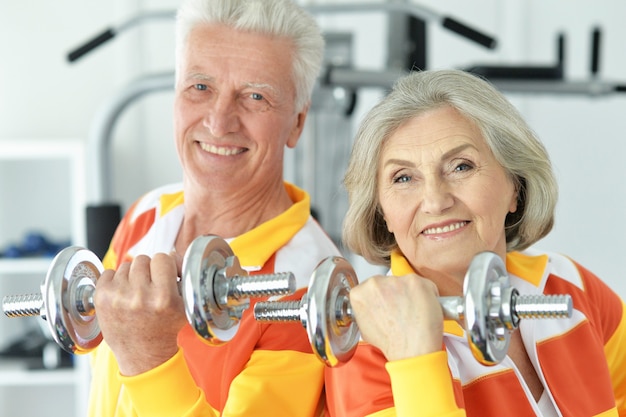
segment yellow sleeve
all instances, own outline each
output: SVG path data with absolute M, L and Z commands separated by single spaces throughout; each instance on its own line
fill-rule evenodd
M 607 342 L 604 348 L 608 363 L 615 395 L 616 405 L 620 417 L 626 417 L 626 372 L 623 371 L 626 369 L 626 304 L 622 303 L 622 317 L 618 326 L 611 337 Z
M 388 362 L 385 366 L 390 376 L 396 415 L 400 417 L 408 416 L 413 417 L 458 417 L 465 416 L 465 410 L 457 408 L 453 387 L 453 382 L 448 368 L 446 352 L 441 351 L 430 354 L 398 361 Z
M 243 371 L 233 380 L 228 393 L 228 399 L 221 416 L 226 417 L 236 417 L 251 416 L 260 417 L 282 415 L 293 417 L 310 417 L 321 415 L 323 403 L 320 403 L 323 383 L 323 364 L 311 354 L 292 351 L 255 351 Z M 116 411 L 132 409 L 134 414 L 122 414 L 151 417 L 169 416 L 194 417 L 209 417 L 221 415 L 218 411 L 210 407 L 188 371 L 181 351 L 177 355 L 162 365 L 141 375 L 130 377 L 123 377 L 118 374 L 118 378 L 124 388 Z
M 205 400 L 203 393 L 196 385 L 188 370 L 181 350 L 165 363 L 145 373 L 131 377 L 125 377 L 120 374 L 114 356 L 106 343 L 102 343 L 92 354 L 92 363 L 94 371 L 101 377 L 92 381 L 88 417 L 169 417 L 173 416 L 188 417 L 214 417 L 220 415 Z
M 139 375 L 130 377 L 118 376 L 128 394 L 130 401 L 139 417 L 169 417 L 173 416 L 190 417 L 212 417 L 220 415 L 205 401 L 203 393 L 197 386 L 188 369 L 180 348 L 176 355 L 163 364 L 149 371 Z
M 324 365 L 313 354 L 287 350 L 280 351 L 274 350 L 255 350 L 252 354 L 243 371 L 235 377 L 230 387 L 227 401 L 222 414 L 223 417 L 242 417 L 246 416 L 265 417 L 287 416 L 294 417 L 309 417 L 320 415 L 323 411 L 323 403 L 319 403 L 322 396 Z

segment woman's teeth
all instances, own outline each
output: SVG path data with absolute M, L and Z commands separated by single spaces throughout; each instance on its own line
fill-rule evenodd
M 466 222 L 460 222 L 448 225 L 447 225 L 443 227 L 439 227 L 426 229 L 421 233 L 428 235 L 445 233 L 459 229 L 463 227 L 468 223 Z

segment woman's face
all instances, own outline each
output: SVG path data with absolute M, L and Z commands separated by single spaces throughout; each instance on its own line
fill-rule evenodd
M 454 109 L 447 106 L 429 111 L 409 120 L 394 132 L 383 145 L 380 157 L 378 177 L 378 197 L 389 231 L 393 233 L 401 250 L 418 274 L 436 281 L 453 277 L 457 284 L 461 283 L 472 258 L 481 251 L 494 251 L 504 258 L 506 254 L 505 219 L 508 213 L 516 210 L 517 194 L 513 183 L 503 168 L 496 160 L 477 127 Z

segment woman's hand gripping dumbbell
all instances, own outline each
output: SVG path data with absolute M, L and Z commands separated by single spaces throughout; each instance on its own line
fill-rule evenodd
M 249 307 L 249 297 L 255 297 L 292 294 L 295 290 L 295 278 L 291 272 L 250 276 L 241 267 L 227 242 L 216 236 L 208 235 L 196 238 L 186 251 L 183 262 L 182 277 L 178 283 L 183 299 L 188 320 L 198 335 L 211 344 L 221 344 L 231 339 L 235 334 L 244 310 Z M 37 294 L 4 297 L 2 304 L 4 313 L 9 317 L 41 316 L 46 320 L 54 340 L 66 351 L 79 354 L 87 353 L 100 344 L 102 337 L 97 321 L 94 300 L 96 282 L 104 270 L 101 262 L 94 253 L 84 248 L 73 246 L 60 251 L 53 260 L 41 288 L 41 292 Z
M 530 319 L 571 317 L 572 311 L 572 300 L 570 295 L 520 295 L 515 288 L 511 287 L 505 266 L 501 258 L 492 252 L 483 252 L 474 257 L 464 279 L 464 297 L 439 297 L 444 318 L 455 320 L 465 329 L 471 349 L 476 359 L 484 365 L 496 365 L 507 355 L 511 332 L 519 326 L 520 319 Z M 335 366 L 348 361 L 353 355 L 360 338 L 357 324 L 353 319 L 349 297 L 350 290 L 359 283 L 355 271 L 346 259 L 338 257 L 330 257 L 321 262 L 311 277 L 307 293 L 300 301 L 280 302 L 258 302 L 254 308 L 255 319 L 265 322 L 286 322 L 301 321 L 307 332 L 314 353 L 328 366 Z

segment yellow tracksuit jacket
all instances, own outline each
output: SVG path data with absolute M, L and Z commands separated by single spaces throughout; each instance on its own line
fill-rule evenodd
M 563 255 L 530 251 L 508 253 L 506 263 L 512 285 L 523 294 L 572 294 L 574 311 L 570 319 L 522 320 L 519 328 L 530 358 L 545 388 L 546 399 L 557 412 L 566 417 L 626 417 L 626 309 L 622 300 L 592 273 Z M 491 367 L 481 365 L 473 358 L 463 329 L 455 321 L 445 321 L 444 326 L 444 351 L 400 361 L 387 362 L 379 350 L 365 343 L 359 345 L 353 358 L 343 366 L 326 370 L 326 388 L 328 405 L 331 416 L 342 417 L 369 416 L 453 417 L 462 416 L 487 417 L 513 417 L 542 416 L 543 411 L 535 401 L 512 361 L 508 356 L 498 365 Z M 391 275 L 399 276 L 414 272 L 402 254 L 394 253 L 391 259 Z
M 255 299 L 243 317 L 236 335 L 230 342 L 218 347 L 205 344 L 188 325 L 178 334 L 179 352 L 166 363 L 141 375 L 130 377 L 121 376 L 114 357 L 104 341 L 92 354 L 92 377 L 89 417 L 226 416 L 313 416 L 319 412 L 323 386 L 323 365 L 312 353 L 305 331 L 300 323 L 286 324 L 263 324 L 255 322 L 252 311 Z M 292 298 L 301 298 L 314 267 L 325 257 L 339 254 L 338 249 L 311 216 L 308 194 L 292 185 L 284 184 L 294 204 L 283 214 L 228 242 L 242 265 L 250 274 L 292 271 L 295 275 L 299 290 Z M 141 254 L 170 253 L 183 218 L 183 194 L 180 185 L 161 187 L 138 200 L 128 211 L 117 230 L 104 261 L 106 268 L 115 268 L 122 262 Z

